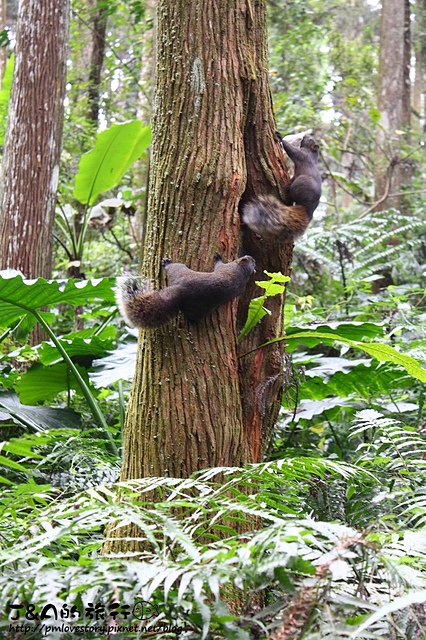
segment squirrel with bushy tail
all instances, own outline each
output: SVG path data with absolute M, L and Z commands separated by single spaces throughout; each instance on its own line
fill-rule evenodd
M 250 256 L 244 256 L 226 264 L 222 262 L 221 257 L 217 254 L 213 272 L 196 272 L 181 263 L 174 263 L 167 259 L 162 259 L 162 265 L 166 272 L 168 286 L 157 291 L 152 290 L 148 282 L 135 277 L 127 275 L 117 280 L 117 303 L 123 317 L 130 326 L 150 329 L 159 327 L 170 320 L 181 312 L 191 324 L 199 322 L 217 308 L 241 294 L 250 278 L 255 273 L 255 260 Z M 304 234 L 318 205 L 321 194 L 321 176 L 318 166 L 319 146 L 311 135 L 304 135 L 299 149 L 285 139 L 281 140 L 282 146 L 294 164 L 294 175 L 285 190 L 285 202 L 271 195 L 260 196 L 247 203 L 243 209 L 243 220 L 249 228 L 265 239 L 277 238 L 281 240 L 292 241 Z
M 283 137 L 281 141 L 283 148 L 294 164 L 294 175 L 285 189 L 283 202 L 273 195 L 259 196 L 247 203 L 243 208 L 242 219 L 249 228 L 266 240 L 275 239 L 287 241 L 293 241 L 304 234 L 319 203 L 322 183 L 321 174 L 318 167 L 319 145 L 311 135 L 305 135 L 301 141 L 300 148 L 296 147 Z
M 220 254 L 216 254 L 214 270 L 210 272 L 200 272 L 192 270 L 182 263 L 174 263 L 168 259 L 162 259 L 162 265 L 166 273 L 168 286 L 158 290 L 153 290 L 147 281 L 128 274 L 117 279 L 116 299 L 118 307 L 127 324 L 133 327 L 152 329 L 159 327 L 181 313 L 191 323 L 199 322 L 219 307 L 241 294 L 250 278 L 255 273 L 255 260 L 247 255 L 228 263 L 222 261 Z

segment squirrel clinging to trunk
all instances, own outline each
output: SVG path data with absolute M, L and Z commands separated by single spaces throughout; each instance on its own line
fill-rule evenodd
M 200 321 L 221 305 L 240 295 L 255 270 L 255 260 L 247 255 L 228 263 L 223 263 L 220 254 L 216 254 L 214 272 L 200 272 L 192 270 L 182 263 L 174 263 L 168 259 L 162 259 L 162 265 L 166 272 L 168 286 L 154 291 L 145 280 L 127 275 L 118 278 L 116 296 L 118 308 L 129 326 L 144 328 L 156 328 L 164 324 L 181 312 L 191 324 Z
M 305 232 L 319 203 L 321 192 L 322 179 L 318 166 L 319 145 L 311 135 L 305 135 L 301 142 L 300 148 L 294 146 L 284 139 L 280 140 L 283 148 L 294 164 L 294 176 L 286 187 L 284 202 L 272 195 L 259 196 L 249 202 L 244 206 L 242 219 L 250 229 L 265 239 L 279 238 L 284 240 L 293 241 Z

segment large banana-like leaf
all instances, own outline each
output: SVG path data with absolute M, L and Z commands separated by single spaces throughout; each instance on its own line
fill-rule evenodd
M 151 125 L 145 126 L 139 121 L 134 120 L 123 124 L 114 124 L 108 129 L 98 134 L 95 146 L 92 150 L 81 157 L 75 181 L 74 197 L 84 204 L 93 205 L 99 195 L 116 186 L 129 168 L 142 154 L 149 147 L 151 140 Z

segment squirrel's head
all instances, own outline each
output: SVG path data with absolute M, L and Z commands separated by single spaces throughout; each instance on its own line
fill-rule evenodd
M 249 255 L 245 255 L 238 259 L 237 260 L 238 264 L 244 267 L 250 275 L 255 272 L 256 266 L 255 260 L 250 256 Z
M 302 140 L 300 144 L 301 148 L 306 148 L 311 150 L 312 152 L 317 153 L 319 152 L 319 146 L 318 144 L 313 137 L 309 135 L 305 135 Z

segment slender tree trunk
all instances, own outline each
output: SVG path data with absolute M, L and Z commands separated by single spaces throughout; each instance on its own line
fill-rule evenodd
M 141 59 L 141 67 L 139 85 L 139 89 L 138 118 L 143 122 L 147 123 L 150 121 L 152 112 L 152 97 L 155 78 L 154 74 L 156 63 L 156 0 L 146 0 L 145 5 L 145 11 L 142 52 Z
M 100 104 L 100 95 L 101 73 L 104 59 L 105 51 L 107 20 L 107 6 L 101 6 L 94 8 L 93 18 L 92 43 L 88 84 L 89 106 L 89 112 L 88 116 L 96 131 L 98 123 Z
M 419 131 L 426 131 L 426 37 L 426 0 L 419 0 L 415 8 L 415 40 L 414 44 L 415 58 L 415 77 L 412 90 L 412 105 L 415 113 L 414 126 Z
M 143 44 L 141 62 L 139 100 L 137 114 L 138 119 L 145 123 L 150 123 L 152 114 L 152 97 L 155 79 L 154 74 L 156 63 L 156 0 L 146 0 L 145 7 L 145 27 L 143 33 Z M 136 185 L 141 189 L 145 189 L 145 199 L 138 201 L 135 218 L 131 223 L 131 232 L 140 249 L 139 256 L 142 261 L 145 243 L 148 197 L 149 169 L 150 161 L 149 152 L 146 156 L 138 160 L 136 167 Z
M 87 49 L 87 55 L 89 59 L 88 69 L 87 92 L 88 99 L 87 120 L 93 136 L 97 133 L 99 121 L 101 86 L 101 75 L 104 59 L 106 43 L 106 34 L 108 14 L 106 5 L 98 5 L 97 0 L 88 0 L 87 4 L 91 12 L 91 42 Z M 79 236 L 82 231 L 82 226 L 85 213 L 85 206 L 76 201 L 76 212 L 74 218 L 74 226 Z M 76 260 L 67 270 L 67 277 L 85 279 L 82 261 Z M 74 331 L 83 330 L 84 322 L 82 318 L 83 307 L 79 306 L 74 309 Z M 86 144 L 82 147 L 82 152 L 87 151 L 88 143 L 93 138 L 86 138 Z
M 70 6 L 68 0 L 45 0 L 41 3 L 34 0 L 21 0 L 19 8 L 14 77 L 11 95 L 0 191 L 0 268 L 10 267 L 19 269 L 29 278 L 51 276 L 51 265 L 53 230 L 63 118 L 63 107 L 65 91 L 66 57 Z
M 383 0 L 382 4 L 380 50 L 378 106 L 381 115 L 380 120 L 380 127 L 377 132 L 376 143 L 376 200 L 382 200 L 377 208 L 384 209 L 390 206 L 403 206 L 402 198 L 388 200 L 387 195 L 393 192 L 398 194 L 407 175 L 406 169 L 401 165 L 401 132 L 409 127 L 410 123 L 410 37 L 410 9 L 409 0 Z
M 229 0 L 178 0 L 172 3 L 162 0 L 158 4 L 158 46 L 147 240 L 142 272 L 158 286 L 166 284 L 160 268 L 161 257 L 166 256 L 201 271 L 212 271 L 215 252 L 219 250 L 226 262 L 248 252 L 257 259 L 257 279 L 264 279 L 263 269 L 289 271 L 292 247 L 265 243 L 247 232 L 242 240 L 238 207 L 241 198 L 278 190 L 278 183 L 286 177 L 281 149 L 274 137 L 275 128 L 267 73 L 265 1 Z M 282 345 L 260 350 L 239 360 L 236 344 L 237 333 L 246 318 L 249 296 L 260 293 L 253 280 L 245 296 L 222 307 L 197 325 L 189 325 L 183 316 L 154 331 L 141 331 L 135 375 L 126 418 L 122 480 L 150 476 L 186 477 L 196 470 L 208 467 L 240 465 L 261 459 L 271 427 L 277 416 L 281 398 Z M 240 347 L 243 352 L 280 333 L 282 300 L 279 296 L 271 302 L 272 313 Z M 122 547 L 122 541 L 108 540 L 104 550 L 131 551 Z M 137 528 L 129 527 L 123 535 L 138 536 Z

